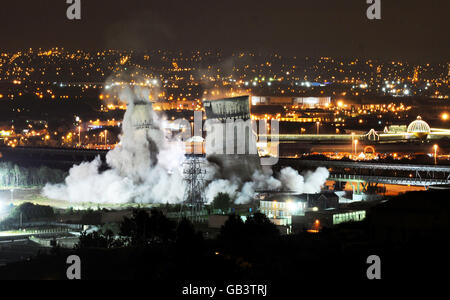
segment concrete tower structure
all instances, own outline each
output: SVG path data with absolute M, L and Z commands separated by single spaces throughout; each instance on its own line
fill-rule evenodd
M 207 131 L 206 142 L 206 153 L 208 160 L 215 163 L 220 166 L 223 178 L 231 179 L 234 175 L 244 180 L 250 180 L 253 174 L 256 170 L 261 168 L 261 164 L 257 148 L 257 142 L 256 123 L 251 123 L 250 104 L 250 97 L 247 96 L 233 98 L 223 99 L 204 102 L 207 120 L 205 126 Z

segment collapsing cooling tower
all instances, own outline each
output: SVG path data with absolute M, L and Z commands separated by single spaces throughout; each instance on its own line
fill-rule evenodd
M 223 178 L 231 179 L 234 177 L 240 178 L 245 181 L 250 180 L 255 171 L 261 169 L 261 164 L 257 149 L 256 143 L 257 137 L 255 132 L 253 132 L 250 119 L 250 103 L 248 95 L 243 97 L 231 98 L 204 102 L 207 119 L 211 126 L 215 127 L 214 132 L 209 132 L 206 138 L 207 142 L 206 153 L 209 161 L 213 162 L 218 165 Z
M 138 102 L 134 104 L 133 113 L 131 119 L 133 128 L 138 129 L 136 130 L 144 129 L 148 129 L 152 128 L 153 124 L 151 103 L 147 102 Z

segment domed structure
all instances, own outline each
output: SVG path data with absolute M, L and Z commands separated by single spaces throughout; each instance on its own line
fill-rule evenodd
M 411 134 L 419 138 L 425 138 L 431 133 L 431 129 L 429 125 L 424 121 L 422 119 L 419 115 L 416 120 L 411 123 L 408 127 L 407 132 L 409 134 Z

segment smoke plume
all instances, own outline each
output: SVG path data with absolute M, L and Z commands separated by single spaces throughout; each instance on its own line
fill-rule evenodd
M 256 195 L 258 191 L 278 191 L 291 192 L 300 194 L 305 193 L 312 194 L 320 192 L 328 177 L 330 172 L 325 168 L 319 168 L 313 172 L 309 171 L 303 176 L 297 171 L 289 167 L 281 170 L 276 179 L 271 173 L 265 173 L 259 170 L 255 171 L 251 181 L 243 182 L 237 177 L 230 180 L 222 179 L 214 181 L 207 186 L 205 194 L 207 203 L 211 203 L 219 193 L 225 193 L 229 194 L 231 199 L 233 199 L 235 204 L 242 204 L 249 203 Z
M 121 204 L 126 203 L 181 203 L 184 198 L 186 186 L 183 176 L 183 163 L 185 159 L 185 149 L 183 143 L 166 135 L 163 129 L 166 121 L 158 117 L 154 112 L 148 100 L 151 91 L 143 88 L 125 88 L 120 90 L 119 99 L 127 101 L 127 110 L 124 117 L 122 132 L 119 145 L 107 153 L 106 161 L 109 168 L 105 171 L 100 171 L 101 163 L 100 158 L 74 166 L 63 184 L 54 185 L 49 184 L 44 187 L 43 194 L 49 198 L 77 203 Z M 231 165 L 233 170 L 226 172 L 225 168 L 217 162 L 211 161 L 205 166 L 206 176 L 205 198 L 207 203 L 211 203 L 219 193 L 228 193 L 235 204 L 242 204 L 250 202 L 256 195 L 257 191 L 286 191 L 298 193 L 319 193 L 329 174 L 327 169 L 321 167 L 314 172 L 308 172 L 303 176 L 290 167 L 282 169 L 280 173 L 275 177 L 270 170 L 263 170 L 250 159 L 246 161 L 238 161 Z M 247 178 L 243 175 L 247 169 L 252 171 Z
M 83 202 L 98 203 L 179 203 L 183 198 L 185 188 L 182 171 L 182 163 L 184 159 L 184 148 L 181 142 L 171 140 L 165 135 L 161 125 L 165 122 L 157 117 L 148 101 L 148 90 L 139 88 L 127 88 L 121 91 L 120 99 L 127 100 L 127 110 L 124 117 L 123 126 L 123 133 L 120 138 L 120 144 L 108 153 L 106 158 L 109 169 L 103 172 L 98 171 L 102 162 L 98 158 L 88 163 L 83 163 L 72 168 L 64 184 L 54 185 L 48 185 L 44 187 L 43 194 L 49 198 L 79 203 Z

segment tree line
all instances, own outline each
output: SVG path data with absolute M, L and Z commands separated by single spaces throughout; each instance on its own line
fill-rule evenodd
M 169 244 L 174 243 L 186 245 L 203 240 L 203 234 L 195 230 L 193 224 L 188 219 L 184 218 L 177 223 L 168 219 L 160 210 L 152 209 L 149 214 L 146 210 L 141 209 L 133 210 L 133 214 L 131 218 L 125 217 L 120 224 L 118 232 L 114 233 L 110 228 L 97 232 L 81 234 L 78 248 L 110 248 L 133 247 L 147 247 L 157 244 Z M 270 240 L 279 237 L 280 233 L 275 225 L 263 214 L 257 213 L 247 218 L 245 222 L 238 216 L 234 214 L 229 215 L 229 219 L 222 228 L 218 237 L 220 240 L 228 242 L 235 239 L 239 240 L 241 244 L 258 239 Z
M 63 181 L 66 176 L 66 172 L 58 169 L 53 169 L 46 166 L 34 167 L 23 167 L 18 165 L 11 162 L 0 162 L 0 187 L 22 187 L 43 186 L 48 183 L 59 183 Z

